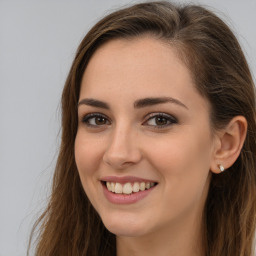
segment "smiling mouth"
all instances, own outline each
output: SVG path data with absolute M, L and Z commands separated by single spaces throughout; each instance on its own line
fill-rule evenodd
M 155 182 L 132 182 L 134 183 L 129 182 L 122 184 L 117 182 L 103 181 L 102 182 L 105 187 L 106 185 L 107 190 L 113 193 L 118 194 L 123 194 L 128 195 L 133 193 L 137 193 L 141 191 L 144 191 L 156 186 L 158 184 Z

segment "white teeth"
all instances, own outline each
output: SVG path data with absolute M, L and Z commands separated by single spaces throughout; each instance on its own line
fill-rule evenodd
M 150 182 L 146 182 L 146 186 L 145 184 L 146 189 L 149 189 L 150 187 Z
M 115 183 L 113 182 L 111 182 L 111 192 L 115 192 Z
M 110 182 L 106 182 L 107 188 L 109 191 L 113 191 L 111 189 L 111 183 Z
M 123 193 L 126 194 L 131 194 L 133 190 L 132 187 L 131 183 L 125 183 L 123 187 Z
M 138 182 L 135 182 L 133 186 L 133 192 L 138 192 L 140 190 L 140 186 Z
M 140 183 L 140 190 L 143 191 L 145 190 L 145 182 L 141 182 L 143 183 Z
M 118 194 L 127 194 L 136 193 L 140 191 L 143 191 L 152 187 L 156 185 L 155 184 L 154 182 L 134 182 L 133 186 L 130 182 L 129 182 L 122 185 L 121 183 L 110 182 L 106 182 L 107 189 L 112 192 Z
M 123 188 L 121 184 L 120 183 L 116 183 L 115 188 L 115 193 L 120 194 L 123 192 Z

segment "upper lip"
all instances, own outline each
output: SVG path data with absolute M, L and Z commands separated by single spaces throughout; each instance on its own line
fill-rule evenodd
M 151 182 L 158 183 L 155 181 L 150 179 L 140 178 L 142 177 L 129 176 L 125 176 L 121 177 L 117 176 L 106 176 L 100 179 L 100 180 L 104 182 L 112 182 L 124 184 L 125 183 L 132 182 L 130 183 L 139 182 Z

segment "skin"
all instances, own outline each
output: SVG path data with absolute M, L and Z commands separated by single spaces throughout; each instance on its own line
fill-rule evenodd
M 78 110 L 79 124 L 75 144 L 75 157 L 82 184 L 89 199 L 101 217 L 105 227 L 117 236 L 117 256 L 134 255 L 184 256 L 203 255 L 202 228 L 202 215 L 208 191 L 211 174 L 210 170 L 215 160 L 214 154 L 217 143 L 211 129 L 209 113 L 209 102 L 198 93 L 193 82 L 190 72 L 177 56 L 175 49 L 159 40 L 147 36 L 129 40 L 122 39 L 110 41 L 99 48 L 92 57 L 86 69 L 82 80 Z M 157 185 L 147 197 L 133 204 L 123 205 L 110 203 L 104 195 L 101 179 L 106 176 L 133 176 L 156 181 Z M 136 108 L 134 104 L 137 100 L 151 97 L 172 97 L 174 101 Z M 91 106 L 83 99 L 94 99 L 108 104 L 109 110 L 101 106 Z M 159 124 L 154 116 L 160 113 L 165 113 L 164 117 Z M 94 113 L 100 113 L 104 118 L 95 118 Z

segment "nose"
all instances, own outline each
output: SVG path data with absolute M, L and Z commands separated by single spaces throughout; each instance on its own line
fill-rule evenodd
M 123 127 L 119 127 L 114 130 L 109 138 L 109 143 L 107 148 L 103 156 L 103 161 L 108 165 L 115 169 L 120 170 L 136 164 L 139 163 L 142 157 L 141 151 L 138 146 L 138 141 L 137 134 L 135 131 L 131 131 L 131 130 Z

